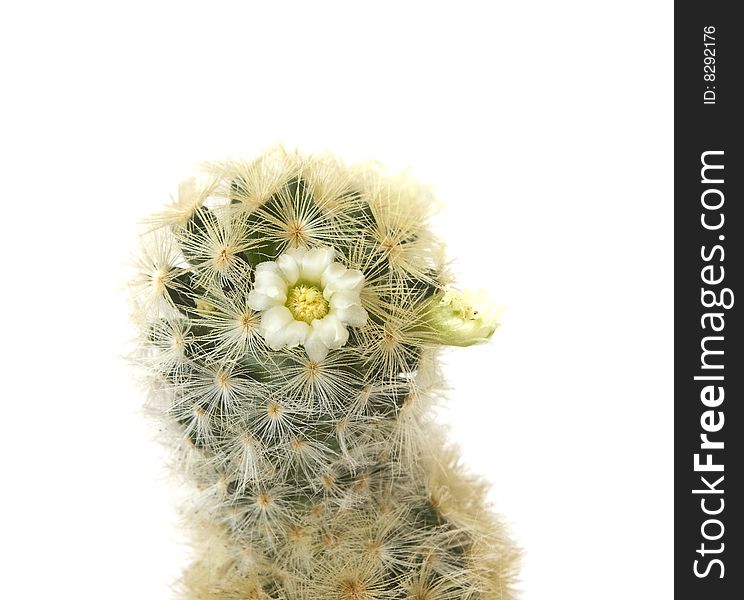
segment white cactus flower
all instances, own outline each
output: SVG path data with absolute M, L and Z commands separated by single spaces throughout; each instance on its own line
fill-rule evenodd
M 433 334 L 436 341 L 443 344 L 457 346 L 468 346 L 484 342 L 488 340 L 500 323 L 501 317 L 501 311 L 488 301 L 485 294 L 482 290 L 476 291 L 467 290 L 463 291 L 448 288 L 444 292 L 434 295 L 428 305 L 424 307 L 424 321 Z
M 261 313 L 259 332 L 264 338 L 268 346 L 275 350 L 303 345 L 310 359 L 316 362 L 323 360 L 330 350 L 340 348 L 346 344 L 349 336 L 347 326 L 360 327 L 366 323 L 368 316 L 366 310 L 361 306 L 360 293 L 365 281 L 361 271 L 348 268 L 334 260 L 335 249 L 328 247 L 310 249 L 298 248 L 288 250 L 274 261 L 265 261 L 256 266 L 254 287 L 248 296 L 247 302 L 250 308 Z

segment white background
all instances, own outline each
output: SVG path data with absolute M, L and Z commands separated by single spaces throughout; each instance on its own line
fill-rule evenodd
M 2 294 L 1 526 L 3 598 L 164 599 L 186 559 L 161 451 L 141 413 L 143 398 L 122 358 L 132 333 L 127 320 L 127 264 L 136 249 L 137 221 L 162 206 L 199 160 L 254 155 L 276 142 L 307 151 L 331 150 L 347 160 L 377 158 L 395 169 L 408 167 L 446 202 L 438 223 L 464 287 L 485 287 L 510 310 L 492 345 L 448 353 L 449 408 L 444 414 L 469 466 L 494 482 L 493 498 L 525 552 L 521 587 L 524 599 L 672 598 L 672 2 L 457 2 L 265 2 L 260 3 L 54 2 L 7 3 L 0 11 L 0 141 Z

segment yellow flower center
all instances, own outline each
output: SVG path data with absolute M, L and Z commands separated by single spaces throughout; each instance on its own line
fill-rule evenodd
M 442 306 L 448 306 L 458 318 L 465 320 L 474 320 L 477 318 L 478 312 L 462 295 L 455 294 L 451 292 L 446 292 L 441 301 Z
M 309 324 L 315 319 L 321 319 L 327 315 L 329 310 L 329 305 L 327 301 L 323 296 L 322 292 L 316 286 L 298 285 L 289 290 L 288 297 L 286 305 L 292 314 L 295 320 L 303 321 Z

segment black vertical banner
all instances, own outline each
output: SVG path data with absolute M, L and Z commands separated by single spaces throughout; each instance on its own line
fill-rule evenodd
M 703 1 L 678 3 L 675 8 L 675 266 L 675 418 L 675 597 L 714 600 L 744 599 L 744 536 L 741 523 L 744 510 L 744 410 L 744 375 L 742 315 L 744 308 L 744 262 L 742 258 L 744 183 L 744 93 L 744 35 L 738 2 Z

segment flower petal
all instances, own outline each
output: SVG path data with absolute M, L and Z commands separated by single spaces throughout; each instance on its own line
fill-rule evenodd
M 315 248 L 310 250 L 302 257 L 301 277 L 305 280 L 311 283 L 320 283 L 322 274 L 328 266 L 332 263 L 335 252 L 333 248 L 327 247 Z
M 262 271 L 256 273 L 254 285 L 254 290 L 260 293 L 275 299 L 281 303 L 286 303 L 288 286 L 283 277 L 278 272 Z
M 355 327 L 362 327 L 368 321 L 368 312 L 360 305 L 356 304 L 345 308 L 337 308 L 332 310 L 329 316 L 333 316 L 343 323 Z
M 261 330 L 264 334 L 276 331 L 283 328 L 294 320 L 290 311 L 286 306 L 279 305 L 271 308 L 263 313 L 262 312 L 260 326 Z
M 263 336 L 266 344 L 273 350 L 280 350 L 285 347 L 285 341 L 286 337 L 283 329 L 278 329 L 280 330 L 269 332 L 265 332 Z
M 304 343 L 311 332 L 311 326 L 306 322 L 294 320 L 282 329 L 284 336 L 284 344 L 288 347 L 292 348 Z
M 344 290 L 332 292 L 329 302 L 330 306 L 336 308 L 347 308 L 353 305 L 361 305 L 359 294 L 358 292 Z
M 359 292 L 364 284 L 364 276 L 361 271 L 354 269 L 348 269 L 344 274 L 332 281 L 330 281 L 326 289 L 333 293 L 334 292 L 345 290 Z
M 255 270 L 257 274 L 261 272 L 273 272 L 275 273 L 279 271 L 277 263 L 273 261 L 265 261 L 260 263 L 256 266 Z
M 322 319 L 315 319 L 312 324 L 314 332 L 318 332 L 323 343 L 330 349 L 337 349 L 342 347 L 348 341 L 349 333 L 345 326 L 333 315 L 329 315 Z
M 320 362 L 325 359 L 329 351 L 329 349 L 323 342 L 318 331 L 314 329 L 313 330 L 306 340 L 304 346 L 309 358 L 315 362 Z
M 255 273 L 255 287 L 263 286 L 272 287 L 280 287 L 287 288 L 287 283 L 281 271 L 277 270 L 276 272 L 272 271 L 260 271 Z
M 280 305 L 284 302 L 275 297 L 269 296 L 254 289 L 248 294 L 247 301 L 248 306 L 253 310 L 258 311 L 263 311 L 275 306 Z
M 300 266 L 295 258 L 286 253 L 277 258 L 276 262 L 285 280 L 289 286 L 294 286 L 299 277 L 300 270 Z
M 298 265 L 302 265 L 302 259 L 308 250 L 306 247 L 301 246 L 294 248 L 287 248 L 284 252 L 284 254 L 294 258 Z
M 332 262 L 324 271 L 321 277 L 320 285 L 324 288 L 343 275 L 348 269 L 340 263 Z

